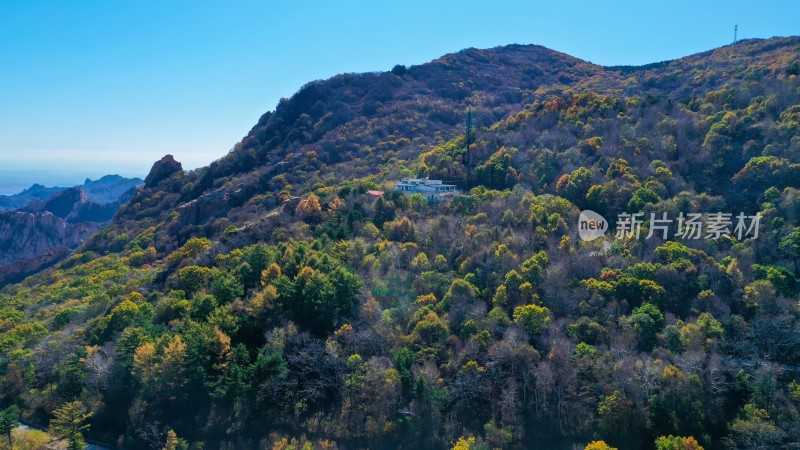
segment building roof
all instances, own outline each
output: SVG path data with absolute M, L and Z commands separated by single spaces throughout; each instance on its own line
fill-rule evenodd
M 445 184 L 440 180 L 432 180 L 426 177 L 427 178 L 418 178 L 420 179 L 412 178 L 405 178 L 399 183 L 402 184 L 420 185 L 429 186 L 438 186 L 442 185 L 447 186 L 455 186 L 453 185 Z

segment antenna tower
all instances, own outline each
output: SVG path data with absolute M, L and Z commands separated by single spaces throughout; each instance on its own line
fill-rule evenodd
M 471 176 L 471 156 L 470 147 L 472 143 L 472 118 L 471 107 L 469 107 L 466 115 L 465 126 L 465 157 L 466 179 L 469 183 Z

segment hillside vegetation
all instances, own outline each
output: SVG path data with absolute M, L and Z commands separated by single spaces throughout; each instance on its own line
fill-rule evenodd
M 124 448 L 460 448 L 721 448 L 775 448 L 800 443 L 800 295 L 800 37 L 745 41 L 704 53 L 644 67 L 602 67 L 534 45 L 465 50 L 416 67 L 398 66 L 386 73 L 348 74 L 310 83 L 265 116 L 226 156 L 202 169 L 184 172 L 171 157 L 158 162 L 143 186 L 104 229 L 63 262 L 0 292 L 0 401 L 32 423 L 45 425 L 68 407 L 86 414 L 89 437 Z M 650 214 L 722 213 L 761 215 L 758 238 L 685 239 L 648 234 Z M 410 175 L 455 181 L 469 193 L 443 205 L 391 191 L 394 183 Z M 578 214 L 588 208 L 611 220 L 607 246 L 578 239 Z M 644 212 L 642 238 L 614 239 L 617 215 Z M 469 106 L 476 124 L 470 162 L 465 159 L 463 119 Z M 377 199 L 367 190 L 386 190 Z

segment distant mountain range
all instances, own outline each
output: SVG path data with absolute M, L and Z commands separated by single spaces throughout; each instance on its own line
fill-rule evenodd
M 97 180 L 87 179 L 80 187 L 87 196 L 90 201 L 100 204 L 108 204 L 116 201 L 126 192 L 144 183 L 140 178 L 127 178 L 117 175 L 107 175 Z M 47 187 L 37 183 L 17 194 L 11 195 L 0 195 L 0 211 L 23 208 L 36 201 L 45 201 L 57 193 L 69 189 L 65 187 Z
M 87 179 L 83 185 L 65 188 L 61 187 L 46 187 L 37 183 L 17 195 L 0 196 L 0 286 L 15 281 L 63 258 L 111 220 L 122 203 L 126 202 L 144 181 L 137 178 L 130 179 L 115 175 L 107 175 L 95 181 Z

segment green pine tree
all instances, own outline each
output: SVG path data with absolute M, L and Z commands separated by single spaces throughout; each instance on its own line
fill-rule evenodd
M 68 402 L 60 408 L 54 411 L 54 417 L 50 422 L 49 433 L 67 441 L 67 450 L 82 450 L 87 446 L 83 436 L 84 432 L 89 429 L 90 425 L 85 423 L 92 415 L 81 401 Z

